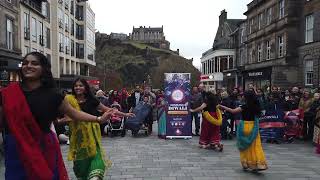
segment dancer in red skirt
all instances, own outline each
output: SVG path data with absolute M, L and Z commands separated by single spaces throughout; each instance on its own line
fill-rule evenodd
M 189 111 L 194 112 L 198 112 L 203 111 L 203 118 L 201 128 L 201 132 L 199 142 L 199 147 L 202 148 L 212 148 L 222 152 L 223 148 L 223 144 L 222 146 L 221 141 L 220 127 L 222 123 L 222 116 L 220 110 L 216 107 L 218 104 L 217 96 L 210 92 L 206 94 L 203 104 L 199 107 L 195 109 L 192 109 Z

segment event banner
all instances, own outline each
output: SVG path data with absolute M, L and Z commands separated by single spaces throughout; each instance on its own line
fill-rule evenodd
M 166 138 L 192 138 L 192 125 L 191 116 L 189 110 L 190 107 L 189 102 L 191 95 L 191 89 L 190 85 L 191 75 L 190 73 L 165 73 L 165 98 L 167 103 L 166 120 Z

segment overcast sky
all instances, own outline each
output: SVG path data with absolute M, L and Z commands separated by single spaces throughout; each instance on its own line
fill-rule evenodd
M 227 10 L 229 19 L 243 19 L 246 17 L 242 14 L 247 10 L 247 4 L 252 0 L 89 0 L 91 7 L 95 13 L 96 21 L 96 29 L 101 32 L 110 34 L 111 32 L 124 33 L 128 34 L 132 32 L 133 27 L 145 26 L 158 27 L 164 26 L 164 32 L 167 40 L 170 41 L 172 50 L 180 49 L 180 54 L 187 58 L 194 58 L 194 64 L 198 69 L 200 66 L 200 55 L 211 47 L 215 36 L 218 25 L 218 17 L 223 9 Z

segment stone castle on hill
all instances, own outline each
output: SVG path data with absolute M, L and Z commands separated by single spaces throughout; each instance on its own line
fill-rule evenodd
M 132 33 L 129 36 L 130 40 L 131 40 L 148 44 L 154 47 L 164 49 L 170 49 L 170 42 L 166 40 L 164 35 L 163 26 L 161 27 L 149 27 L 141 26 L 138 28 L 133 27 Z

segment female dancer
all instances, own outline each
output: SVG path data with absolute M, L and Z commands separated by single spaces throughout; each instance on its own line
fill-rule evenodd
M 62 95 L 54 89 L 54 80 L 52 76 L 50 63 L 46 57 L 42 54 L 37 52 L 31 52 L 24 57 L 21 70 L 20 70 L 22 81 L 21 83 L 13 83 L 1 90 L 0 99 L 0 123 L 4 128 L 5 166 L 5 179 L 33 180 L 37 179 L 50 180 L 62 180 L 69 179 L 63 161 L 58 141 L 55 135 L 50 129 L 51 123 L 56 120 L 59 114 L 65 114 L 75 120 L 95 122 L 105 121 L 113 112 L 105 112 L 102 117 L 93 116 L 89 114 L 77 111 L 69 105 Z
M 111 164 L 110 160 L 105 160 L 103 150 L 101 144 L 101 132 L 100 127 L 98 123 L 90 122 L 77 122 L 73 121 L 69 124 L 70 126 L 70 149 L 68 155 L 68 160 L 72 160 L 74 163 L 74 172 L 78 179 L 103 179 L 105 171 Z M 67 95 L 66 98 L 73 107 L 79 111 L 83 111 L 89 114 L 93 115 L 98 116 L 99 112 L 107 112 L 112 111 L 112 108 L 109 108 L 100 103 L 94 96 L 90 90 L 90 88 L 86 80 L 80 78 L 74 81 L 72 92 L 72 95 Z M 131 113 L 123 113 L 116 110 L 116 115 L 124 116 L 128 117 L 131 116 L 135 116 Z
M 220 127 L 222 123 L 222 116 L 220 111 L 217 107 L 218 103 L 217 96 L 210 92 L 205 94 L 205 98 L 203 104 L 199 107 L 195 109 L 191 109 L 190 112 L 199 112 L 203 110 L 204 110 L 203 116 L 203 120 L 201 126 L 201 132 L 199 142 L 199 147 L 202 148 L 208 148 L 210 147 L 217 150 L 222 151 L 224 146 L 220 143 L 221 139 L 220 131 Z
M 259 122 L 258 117 L 261 113 L 261 108 L 260 110 L 259 102 L 253 90 L 244 92 L 245 104 L 243 106 L 233 109 L 220 105 L 219 107 L 224 110 L 225 110 L 234 114 L 238 113 L 242 113 L 243 120 L 241 120 L 238 126 L 237 133 L 237 145 L 240 152 L 240 159 L 242 166 L 244 170 L 250 169 L 254 171 L 259 171 L 268 169 L 264 153 L 261 145 L 261 141 L 259 131 Z

